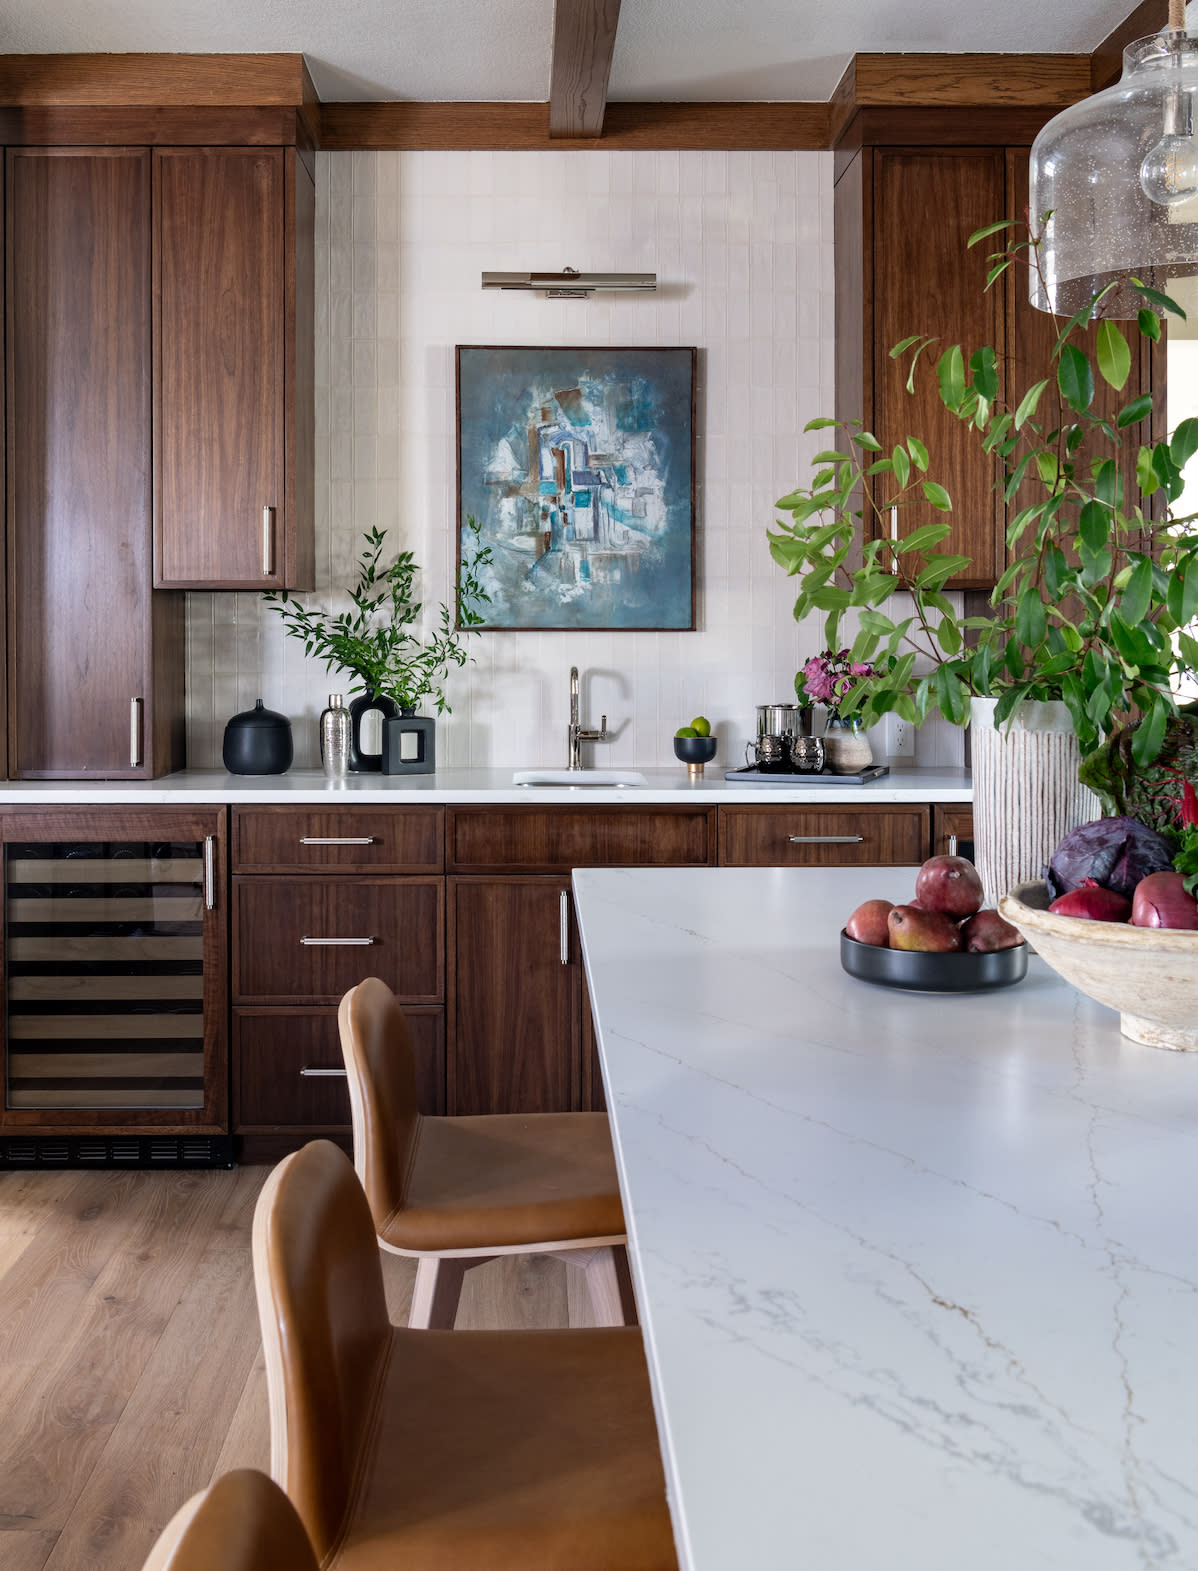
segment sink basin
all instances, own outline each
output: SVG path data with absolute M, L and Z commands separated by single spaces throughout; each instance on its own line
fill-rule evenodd
M 643 774 L 633 771 L 586 769 L 572 770 L 535 769 L 515 772 L 512 779 L 515 785 L 528 787 L 611 788 L 625 788 L 646 787 L 649 783 Z

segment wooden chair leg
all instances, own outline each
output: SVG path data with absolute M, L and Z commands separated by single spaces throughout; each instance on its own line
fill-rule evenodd
M 636 1326 L 638 1321 L 626 1250 L 622 1245 L 591 1250 L 584 1268 L 596 1326 Z
M 428 1329 L 453 1329 L 466 1269 L 481 1262 L 471 1259 L 424 1256 L 419 1259 L 408 1321 L 409 1328 Z

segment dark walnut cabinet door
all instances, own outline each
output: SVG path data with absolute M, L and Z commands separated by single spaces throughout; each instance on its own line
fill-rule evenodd
M 11 773 L 21 777 L 142 777 L 181 766 L 183 701 L 182 596 L 151 594 L 151 168 L 148 150 L 108 149 L 10 149 L 7 155 L 6 235 L 9 712 Z
M 559 1112 L 582 1105 L 581 1021 L 583 981 L 568 877 L 514 877 L 498 879 L 449 879 L 453 986 L 447 1080 L 449 1112 L 456 1114 Z
M 913 434 L 925 442 L 930 454 L 929 475 L 947 488 L 954 506 L 950 515 L 921 502 L 902 508 L 880 525 L 901 537 L 930 522 L 951 522 L 953 535 L 941 548 L 970 555 L 973 566 L 951 582 L 958 587 L 984 587 L 996 581 L 1005 564 L 1002 498 L 995 487 L 996 468 L 981 455 L 977 434 L 943 407 L 933 367 L 938 354 L 952 343 L 962 344 L 965 355 L 986 344 L 997 351 L 1001 376 L 1002 322 L 998 292 L 984 292 L 986 246 L 966 249 L 970 233 L 1004 216 L 1005 166 L 1002 150 L 928 154 L 881 150 L 874 153 L 875 433 L 887 452 Z M 906 392 L 907 360 L 890 358 L 889 348 L 914 332 L 936 336 L 941 341 L 926 352 L 911 393 Z
M 155 583 L 168 587 L 265 588 L 302 587 L 311 580 L 311 363 L 312 182 L 294 148 L 155 149 L 154 162 L 155 434 Z

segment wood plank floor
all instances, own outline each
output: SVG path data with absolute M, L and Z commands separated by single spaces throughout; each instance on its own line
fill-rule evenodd
M 267 1405 L 250 1255 L 251 1216 L 268 1167 L 243 1167 L 230 1172 L 45 1172 L 0 1174 L 0 1534 L 0 1571 L 139 1571 L 153 1541 L 179 1505 L 219 1473 L 238 1466 L 268 1467 Z M 550 1327 L 591 1322 L 581 1274 L 547 1259 L 508 1256 L 468 1274 L 458 1324 L 477 1328 Z M 406 1321 L 415 1267 L 393 1256 L 382 1257 L 392 1319 Z

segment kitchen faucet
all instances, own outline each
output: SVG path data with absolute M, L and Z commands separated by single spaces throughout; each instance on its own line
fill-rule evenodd
M 570 669 L 570 704 L 568 734 L 568 770 L 577 771 L 582 769 L 580 745 L 583 741 L 596 741 L 605 742 L 611 740 L 607 731 L 606 714 L 601 716 L 601 727 L 598 731 L 581 728 L 579 716 L 579 675 L 577 666 Z

